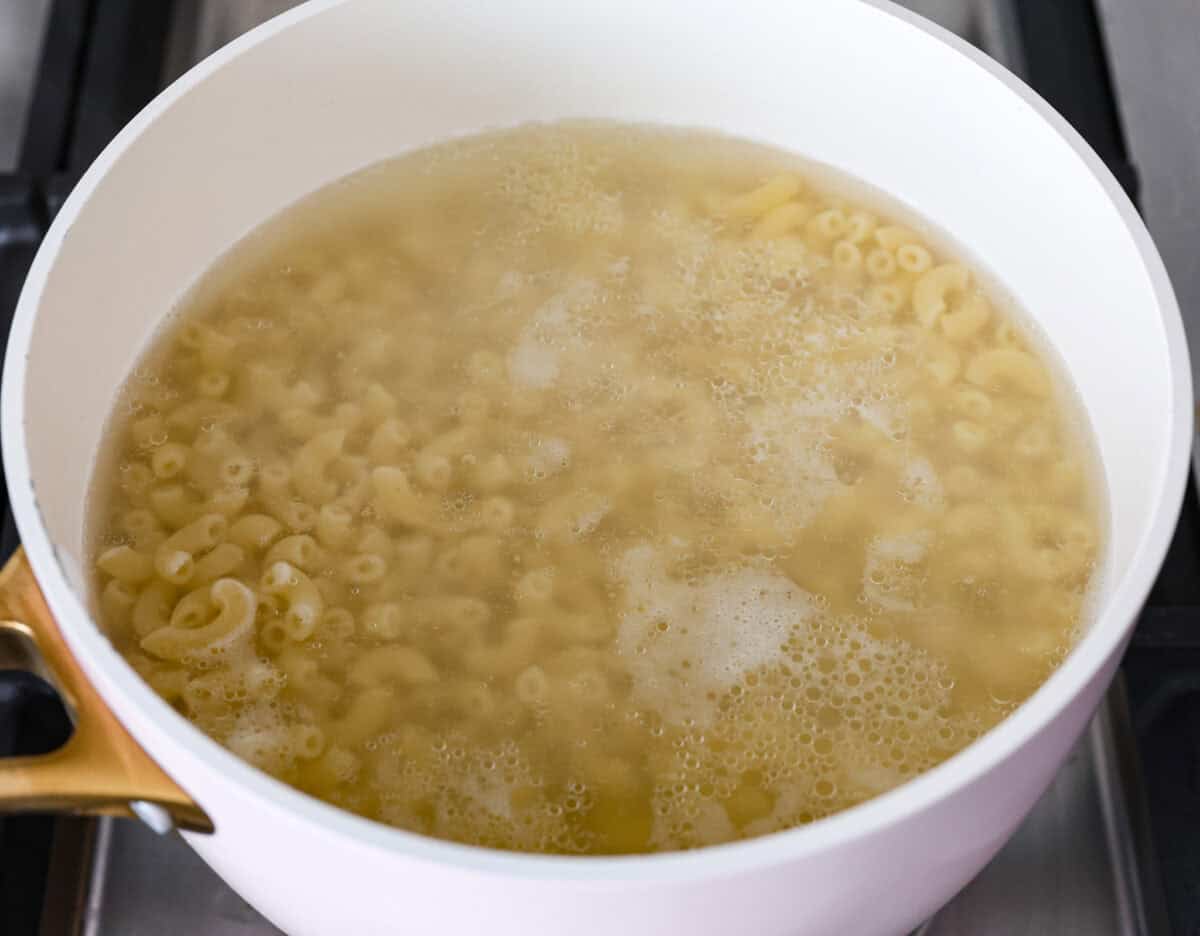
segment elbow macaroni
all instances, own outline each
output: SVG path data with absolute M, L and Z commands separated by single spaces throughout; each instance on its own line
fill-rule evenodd
M 309 504 L 318 504 L 330 501 L 337 495 L 337 485 L 325 476 L 332 462 L 341 455 L 347 431 L 342 428 L 331 429 L 314 436 L 302 445 L 296 456 L 292 473 L 292 482 L 299 496 Z
M 912 293 L 912 303 L 914 312 L 920 324 L 928 328 L 933 326 L 948 308 L 948 298 L 951 293 L 961 293 L 967 289 L 969 274 L 965 267 L 954 263 L 942 265 L 923 273 L 915 282 Z
M 261 586 L 266 594 L 283 598 L 286 608 L 282 621 L 286 633 L 292 640 L 304 640 L 313 633 L 324 606 L 324 602 L 315 584 L 301 569 L 283 560 L 279 560 L 272 563 L 263 575 Z
M 185 628 L 169 623 L 144 636 L 140 644 L 146 652 L 167 660 L 183 662 L 191 658 L 214 658 L 228 652 L 234 644 L 248 637 L 252 631 L 255 617 L 256 599 L 253 591 L 241 583 L 231 579 L 221 579 L 210 586 L 209 598 L 217 609 L 217 617 L 205 626 Z

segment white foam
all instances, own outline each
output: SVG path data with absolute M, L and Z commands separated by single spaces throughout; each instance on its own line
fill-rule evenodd
M 932 530 L 921 530 L 910 533 L 874 538 L 868 546 L 862 579 L 864 594 L 872 604 L 889 611 L 910 611 L 916 609 L 913 597 L 917 584 L 907 567 L 920 562 L 925 556 L 934 539 Z
M 532 334 L 524 333 L 508 357 L 508 370 L 510 379 L 516 384 L 534 389 L 544 389 L 554 385 L 560 373 L 559 351 L 544 343 Z
M 714 844 L 731 840 L 737 837 L 737 831 L 723 806 L 712 800 L 690 799 L 689 804 L 695 812 L 689 817 L 692 827 L 691 834 L 681 838 L 680 829 L 672 827 L 678 822 L 678 810 L 672 807 L 670 794 L 660 790 L 655 790 L 655 813 L 650 842 L 653 848 L 661 850 L 677 849 L 682 844 L 691 845 Z
M 931 463 L 923 457 L 917 457 L 910 460 L 905 466 L 901 481 L 900 493 L 907 500 L 919 506 L 931 509 L 935 509 L 941 506 L 944 500 L 944 489 L 939 476 Z
M 571 463 L 571 446 L 568 441 L 559 437 L 547 436 L 538 436 L 533 440 L 525 463 L 529 471 L 538 478 L 550 477 L 566 469 Z
M 594 280 L 574 276 L 568 280 L 564 288 L 547 299 L 532 313 L 526 326 L 522 329 L 508 358 L 508 375 L 515 384 L 534 389 L 545 389 L 555 385 L 564 371 L 563 354 L 575 357 L 577 363 L 588 344 L 582 335 L 590 311 L 601 299 L 601 290 Z M 566 369 L 568 374 L 574 369 L 569 365 Z
M 289 733 L 277 708 L 270 704 L 259 702 L 243 708 L 224 743 L 237 755 L 268 771 L 279 771 L 288 766 L 295 758 Z
M 511 799 L 513 791 L 513 784 L 506 783 L 495 770 L 482 770 L 477 763 L 473 770 L 463 773 L 463 793 L 482 809 L 499 819 L 513 820 L 513 813 Z
M 863 421 L 874 427 L 885 436 L 892 437 L 896 432 L 897 416 L 894 406 L 884 402 L 860 403 L 856 408 Z
M 722 571 L 695 582 L 681 582 L 670 576 L 664 556 L 651 545 L 643 544 L 627 550 L 615 564 L 614 573 L 623 586 L 623 605 L 617 639 L 618 649 L 631 666 L 637 695 L 667 713 L 706 720 L 712 713 L 712 693 L 728 690 L 750 673 L 785 658 L 784 645 L 794 631 L 809 619 L 817 606 L 811 596 L 782 575 L 757 567 L 740 567 Z
M 593 501 L 589 500 L 586 505 L 586 509 L 574 515 L 571 533 L 576 538 L 583 538 L 594 532 L 601 522 L 612 510 L 612 502 L 606 498 L 598 498 Z
M 745 420 L 748 430 L 742 441 L 748 460 L 766 473 L 773 496 L 771 515 L 780 533 L 791 534 L 807 525 L 837 488 L 838 478 L 832 461 L 820 445 L 819 430 L 830 421 L 829 416 L 840 411 L 840 404 L 818 392 L 809 401 L 787 405 L 763 405 L 746 415 Z
M 703 595 L 702 612 L 697 622 L 698 632 L 694 635 L 704 648 L 698 665 L 716 683 L 729 688 L 747 673 L 782 658 L 782 647 L 795 627 L 804 623 L 814 609 L 813 598 L 784 576 L 763 569 L 745 568 L 716 575 L 706 580 L 698 589 Z

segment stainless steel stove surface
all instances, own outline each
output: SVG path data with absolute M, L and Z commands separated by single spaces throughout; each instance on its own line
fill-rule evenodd
M 1134 852 L 1134 829 L 1124 811 L 1124 782 L 1118 764 L 1126 743 L 1107 703 L 1022 827 L 982 874 L 919 931 L 919 936 L 1141 936 L 1162 932 L 1152 922 L 1161 918 L 1161 907 L 1146 905 L 1129 858 Z M 128 821 L 102 819 L 84 840 L 86 868 L 75 878 L 82 886 L 71 898 L 65 921 L 78 936 L 161 936 L 264 936 L 280 932 L 237 896 L 178 837 L 160 837 L 145 827 Z
M 1150 171 L 1141 180 L 1152 227 L 1159 218 L 1170 243 L 1161 244 L 1185 305 L 1200 315 L 1200 254 L 1181 235 L 1200 231 L 1200 108 L 1194 100 L 1154 111 L 1151 99 L 1165 81 L 1175 83 L 1181 93 L 1200 71 L 1200 9 L 1195 0 L 1158 0 L 1147 9 L 1110 0 L 962 0 L 907 0 L 906 5 L 964 36 L 1028 80 L 1062 110 L 1073 83 L 1104 83 L 1103 94 L 1081 99 L 1075 113 L 1065 110 L 1127 186 L 1135 189 L 1104 65 L 1078 53 L 1078 45 L 1100 49 L 1099 27 L 1118 23 L 1122 34 L 1103 36 L 1116 76 L 1133 76 L 1121 110 L 1130 124 L 1153 125 L 1153 141 L 1132 148 Z M 1120 678 L 1055 780 L 1009 844 L 973 882 L 917 932 L 925 936 L 1151 936 L 1172 932 L 1155 854 L 1139 766 L 1140 730 L 1135 738 L 1124 681 Z M 59 821 L 39 933 L 45 934 L 254 936 L 278 932 L 217 878 L 177 835 L 160 836 L 139 824 L 105 819 Z M 295 4 L 295 0 L 166 0 L 172 17 L 161 31 L 152 85 L 156 87 L 245 30 Z M 1175 633 L 1169 612 L 1200 604 L 1200 552 L 1194 544 L 1197 511 L 1193 499 L 1160 586 L 1160 606 L 1148 611 L 1150 643 Z M 59 132 L 55 146 L 80 158 L 53 167 L 44 195 L 45 214 L 52 214 L 75 174 L 107 137 L 99 128 L 92 134 Z M 4 36 L 0 35 L 0 170 L 8 166 L 5 129 L 30 108 L 20 63 L 6 58 Z M 0 34 L 8 19 L 40 31 L 47 6 L 88 9 L 97 30 L 105 24 L 102 0 L 0 0 Z M 1177 936 L 1200 935 L 1200 899 L 1175 914 Z M 162 7 L 136 0 L 110 0 L 125 16 Z M 1162 120 L 1196 132 L 1195 147 L 1177 132 L 1164 142 Z M 1172 48 L 1171 56 L 1155 63 L 1152 50 L 1161 39 Z M 1178 208 L 1183 197 L 1193 198 L 1191 214 Z M 1130 674 L 1139 685 L 1149 677 L 1135 667 Z M 14 73 L 9 96 L 5 68 Z M 16 258 L 26 263 L 31 246 Z

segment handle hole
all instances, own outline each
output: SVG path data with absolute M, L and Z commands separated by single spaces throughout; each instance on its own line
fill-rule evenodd
M 61 747 L 69 738 L 72 732 L 71 718 L 57 691 L 45 677 L 46 672 L 35 644 L 27 635 L 13 629 L 1 628 L 0 633 L 0 757 L 33 756 L 49 753 Z
M 71 721 L 57 692 L 45 680 L 31 673 L 12 671 L 0 671 L 0 756 L 30 756 L 50 753 L 65 744 L 72 732 Z

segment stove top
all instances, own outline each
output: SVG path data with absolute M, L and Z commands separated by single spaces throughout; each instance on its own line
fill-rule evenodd
M 1113 688 L 1054 782 L 1011 841 L 982 873 L 918 932 L 923 936 L 1158 936 L 1200 936 L 1200 751 L 1200 552 L 1200 506 L 1190 485 L 1177 535 Z M 1142 207 L 1170 270 L 1185 313 L 1200 313 L 1200 96 L 1193 93 L 1200 76 L 1200 8 L 1194 0 L 1159 0 L 1147 5 L 1111 0 L 905 0 L 903 4 L 964 36 L 1029 82 L 1080 130 Z M 0 314 L 6 322 L 37 244 L 80 172 L 125 122 L 166 83 L 239 33 L 295 4 L 295 0 L 21 0 L 0 4 Z M 0 933 L 119 935 L 259 934 L 278 932 L 218 879 L 177 836 L 162 836 L 129 821 L 22 816 L 0 820 Z M 70 731 L 65 716 L 49 688 L 31 677 L 0 672 L 0 754 L 52 750 Z M 18 540 L 0 487 L 0 555 L 8 557 Z

